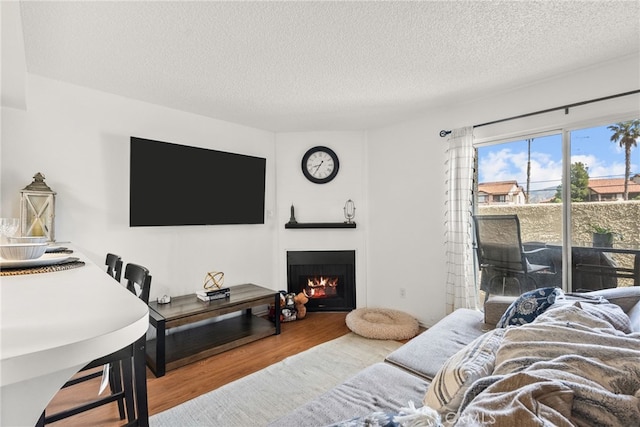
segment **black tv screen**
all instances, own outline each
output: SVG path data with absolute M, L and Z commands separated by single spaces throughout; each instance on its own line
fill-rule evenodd
M 257 157 L 132 137 L 130 143 L 130 227 L 149 226 L 206 225 L 231 224 L 264 224 L 266 158 Z

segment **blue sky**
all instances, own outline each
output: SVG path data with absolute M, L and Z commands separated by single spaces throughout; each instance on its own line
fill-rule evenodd
M 612 133 L 606 126 L 601 126 L 573 131 L 571 135 L 571 162 L 582 162 L 587 166 L 590 178 L 624 178 L 625 162 L 624 150 L 616 143 L 609 141 Z M 478 148 L 479 164 L 479 182 L 489 182 L 511 180 L 516 179 L 519 185 L 525 187 L 526 183 L 527 157 L 527 140 L 482 147 Z M 531 146 L 531 191 L 556 187 L 561 183 L 562 167 L 562 146 L 561 135 L 557 134 L 533 139 Z M 637 147 L 632 148 L 631 155 L 631 174 L 640 173 L 640 142 Z

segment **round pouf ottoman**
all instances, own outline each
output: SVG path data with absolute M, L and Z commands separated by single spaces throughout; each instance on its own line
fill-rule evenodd
M 413 338 L 419 332 L 419 324 L 417 320 L 408 314 L 398 310 L 379 308 L 361 308 L 351 311 L 346 317 L 346 326 L 353 332 L 367 338 L 387 340 L 400 340 Z

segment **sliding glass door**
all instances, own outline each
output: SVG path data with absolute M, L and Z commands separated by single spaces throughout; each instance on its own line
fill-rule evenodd
M 634 284 L 633 278 L 617 277 L 617 272 L 603 267 L 622 267 L 633 272 L 635 256 L 631 250 L 624 254 L 592 249 L 595 235 L 607 231 L 614 241 L 605 244 L 620 248 L 640 247 L 640 149 L 638 145 L 639 120 L 606 124 L 600 126 L 529 135 L 515 139 L 488 142 L 477 145 L 477 173 L 475 199 L 475 215 L 495 215 L 516 214 L 520 222 L 522 243 L 529 263 L 547 266 L 545 270 L 535 274 L 530 287 L 558 286 L 568 290 L 586 290 Z M 488 273 L 481 270 L 481 288 L 487 288 Z M 508 290 L 508 280 L 503 280 L 499 285 Z M 572 282 L 577 280 L 579 284 L 572 286 Z M 564 270 L 563 265 L 572 266 Z
M 510 294 L 515 295 L 530 287 L 562 286 L 562 243 L 563 227 L 562 198 L 556 198 L 558 188 L 562 182 L 563 159 L 562 152 L 562 134 L 555 132 L 548 134 L 531 135 L 521 139 L 485 144 L 477 147 L 478 166 L 477 171 L 477 185 L 475 209 L 477 215 L 517 215 L 520 225 L 520 238 L 526 252 L 531 252 L 527 257 L 529 264 L 542 265 L 549 267 L 526 279 L 534 284 L 523 283 L 524 279 L 523 275 L 502 275 L 490 268 L 480 269 L 480 289 L 485 292 Z M 554 245 L 554 249 L 543 249 L 548 245 Z
M 633 271 L 635 258 L 634 248 L 640 249 L 640 151 L 638 145 L 640 137 L 640 120 L 630 120 L 570 131 L 571 163 L 571 205 L 570 216 L 571 220 L 572 274 L 573 290 L 587 290 L 634 285 Z

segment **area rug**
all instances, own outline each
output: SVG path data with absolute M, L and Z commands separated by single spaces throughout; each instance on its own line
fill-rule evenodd
M 150 416 L 150 427 L 194 427 L 217 426 L 233 427 L 264 426 L 316 397 L 354 375 L 366 367 L 383 360 L 387 355 L 401 346 L 399 342 L 388 340 L 376 340 L 368 339 L 352 333 L 314 347 L 245 377 L 158 414 Z

